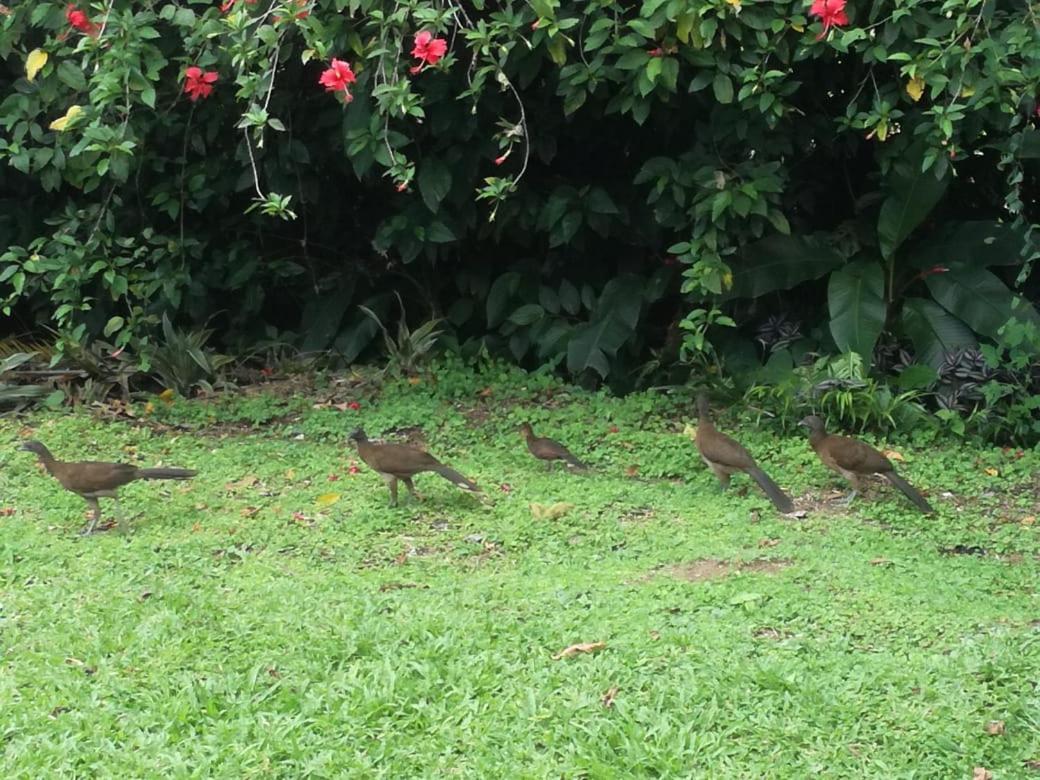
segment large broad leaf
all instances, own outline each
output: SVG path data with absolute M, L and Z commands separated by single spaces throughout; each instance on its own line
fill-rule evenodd
M 977 347 L 977 342 L 970 328 L 961 321 L 952 316 L 937 304 L 929 300 L 918 298 L 908 298 L 904 303 L 902 319 L 902 327 L 905 334 L 913 343 L 918 361 L 936 368 L 940 366 L 946 355 L 959 349 Z
M 919 269 L 962 263 L 980 267 L 1016 265 L 1022 261 L 1022 252 L 1027 240 L 1026 229 L 992 220 L 981 220 L 945 225 L 937 235 L 914 247 L 908 257 L 910 264 Z
M 417 181 L 420 193 L 424 202 L 431 211 L 436 213 L 441 203 L 451 189 L 452 177 L 450 169 L 437 158 L 430 158 L 423 161 L 419 170 Z
M 497 327 L 505 318 L 507 314 L 507 306 L 511 297 L 516 291 L 522 276 L 517 272 L 508 272 L 498 277 L 492 285 L 489 291 L 486 303 L 487 325 L 492 328 Z
M 339 330 L 342 319 L 350 303 L 353 292 L 353 283 L 349 283 L 346 288 L 309 301 L 303 309 L 301 327 L 303 337 L 301 347 L 306 352 L 325 350 L 332 342 Z
M 577 374 L 587 369 L 594 369 L 604 379 L 610 372 L 609 358 L 614 356 L 630 335 L 631 329 L 625 326 L 619 319 L 608 317 L 576 327 L 568 344 L 567 367 L 570 372 Z
M 1040 131 L 1033 128 L 1028 128 L 1022 132 L 1022 141 L 1019 148 L 1018 155 L 1019 159 L 1040 159 Z
M 743 298 L 755 298 L 771 292 L 790 289 L 806 281 L 819 278 L 842 264 L 843 258 L 837 250 L 809 237 L 776 235 L 743 247 L 736 261 L 732 264 L 733 282 L 729 290 L 724 292 L 722 299 Z
M 613 278 L 605 285 L 593 314 L 593 320 L 598 320 L 610 318 L 616 319 L 630 329 L 634 329 L 638 322 L 641 310 L 644 285 L 643 279 L 633 274 L 626 273 Z
M 945 193 L 950 178 L 947 172 L 938 180 L 933 169 L 922 172 L 916 154 L 911 156 L 888 181 L 889 194 L 883 203 L 879 214 L 878 229 L 879 247 L 883 257 L 889 260 L 908 236 L 929 214 Z
M 993 338 L 1011 316 L 1011 308 L 1014 295 L 994 274 L 984 268 L 956 265 L 947 273 L 932 274 L 926 277 L 926 283 L 935 300 L 950 313 L 970 326 L 977 334 Z
M 874 346 L 884 326 L 887 311 L 884 296 L 884 281 L 883 270 L 879 263 L 867 261 L 859 261 L 850 264 L 832 274 L 828 286 L 828 303 L 830 315 L 830 330 L 837 346 L 843 352 L 855 352 L 861 355 L 869 366 Z

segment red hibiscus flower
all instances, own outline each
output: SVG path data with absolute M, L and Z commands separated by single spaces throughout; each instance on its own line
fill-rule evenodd
M 318 82 L 325 87 L 328 92 L 343 92 L 345 101 L 349 102 L 353 99 L 349 91 L 349 85 L 356 82 L 356 76 L 348 62 L 333 58 L 331 62 L 331 66 L 322 73 Z
M 98 28 L 89 18 L 86 12 L 77 8 L 74 4 L 69 4 L 66 8 L 65 15 L 67 21 L 71 27 L 83 33 L 90 35 L 96 34 Z
M 849 20 L 845 10 L 847 0 L 813 0 L 809 15 L 818 17 L 822 21 L 823 27 L 821 33 L 817 36 L 817 40 L 821 40 L 832 26 L 840 26 L 848 24 Z
M 214 71 L 203 72 L 198 66 L 191 66 L 185 72 L 185 77 L 184 92 L 188 94 L 190 100 L 194 102 L 201 98 L 207 98 L 213 93 L 213 84 L 218 80 L 218 73 Z
M 415 35 L 412 55 L 423 63 L 412 69 L 414 73 L 424 65 L 434 66 L 445 55 L 447 48 L 447 42 L 441 38 L 435 38 L 429 31 L 423 31 Z
M 361 409 L 361 405 L 358 401 L 353 401 L 348 404 L 348 409 L 356 411 Z

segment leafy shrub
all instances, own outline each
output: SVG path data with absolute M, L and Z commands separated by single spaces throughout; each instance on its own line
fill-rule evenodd
M 763 2 L 698 5 L 681 0 L 650 0 L 634 5 L 533 0 L 526 4 L 384 3 L 368 0 L 86 3 L 10 3 L 0 17 L 2 160 L 0 287 L 5 315 L 37 323 L 51 321 L 78 342 L 100 337 L 147 359 L 166 311 L 178 322 L 201 324 L 219 311 L 221 338 L 241 349 L 288 332 L 303 351 L 334 349 L 350 362 L 364 355 L 380 332 L 358 303 L 385 317 L 391 292 L 406 286 L 425 307 L 446 314 L 460 348 L 487 349 L 529 363 L 551 363 L 586 379 L 658 375 L 674 356 L 677 331 L 696 366 L 737 362 L 720 346 L 739 327 L 745 351 L 761 321 L 778 313 L 806 321 L 804 352 L 857 352 L 868 362 L 881 333 L 913 345 L 917 360 L 938 369 L 948 352 L 993 343 L 1020 285 L 1029 285 L 1035 244 L 1040 58 L 1032 16 L 1015 6 L 977 2 L 884 4 Z M 522 274 L 502 310 L 491 311 L 468 284 L 491 286 L 512 272 Z M 674 256 L 682 275 L 658 273 Z

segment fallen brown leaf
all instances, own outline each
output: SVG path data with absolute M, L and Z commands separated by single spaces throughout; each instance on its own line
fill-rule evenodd
M 601 699 L 602 705 L 606 708 L 611 708 L 613 705 L 617 694 L 619 690 L 617 686 L 611 686 L 603 695 Z
M 606 647 L 606 643 L 601 641 L 600 642 L 584 643 L 575 644 L 568 647 L 551 657 L 554 660 L 559 660 L 571 657 L 578 654 L 593 653 Z
M 238 480 L 226 483 L 224 487 L 226 491 L 235 492 L 251 487 L 259 483 L 259 478 L 251 474 L 245 476 Z
M 639 474 L 639 469 L 638 465 L 631 465 L 625 468 L 625 472 L 626 476 L 631 477 L 637 477 Z
M 1023 517 L 1020 521 L 1020 524 L 1024 526 L 1033 526 L 1036 522 L 1036 517 L 1032 515 Z
M 1024 766 L 1029 769 L 1034 770 L 1040 770 L 1040 759 L 1032 759 L 1024 762 Z
M 660 634 L 661 633 L 656 630 L 650 630 L 649 633 L 651 639 L 655 641 L 660 639 Z
M 240 510 L 240 514 L 242 517 L 249 518 L 253 517 L 260 511 L 260 507 L 250 506 L 246 506 Z
M 996 736 L 1005 734 L 1005 722 L 1002 720 L 995 720 L 987 723 L 984 728 L 986 734 Z
M 892 565 L 892 561 L 884 558 L 875 558 L 870 561 L 870 565 L 876 566 L 887 567 Z
M 763 548 L 769 548 L 777 546 L 780 542 L 780 539 L 776 538 L 763 538 L 758 543 L 758 547 Z
M 14 508 L 9 507 L 0 508 L 0 517 L 9 517 L 14 515 L 16 511 Z
M 972 780 L 993 780 L 993 773 L 982 767 L 974 767 Z

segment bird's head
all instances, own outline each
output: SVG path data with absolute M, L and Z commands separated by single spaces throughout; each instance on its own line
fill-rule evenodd
M 17 450 L 31 452 L 37 454 L 40 458 L 49 459 L 52 457 L 48 449 L 40 442 L 35 440 L 31 440 L 23 443 Z
M 518 429 L 521 434 L 526 437 L 530 437 L 533 436 L 533 429 L 530 423 L 525 422 L 520 425 Z
M 806 428 L 811 432 L 824 431 L 825 427 L 823 420 L 819 417 L 815 415 L 809 415 L 801 420 L 798 425 Z
M 710 404 L 706 393 L 702 391 L 698 395 L 696 401 L 698 416 L 701 418 L 707 418 L 710 413 Z
M 367 441 L 367 437 L 363 429 L 359 427 L 350 433 L 347 440 L 354 442 L 360 442 Z

